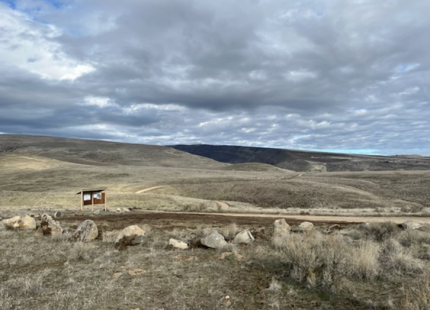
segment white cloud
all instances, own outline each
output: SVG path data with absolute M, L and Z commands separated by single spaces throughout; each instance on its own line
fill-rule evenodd
M 68 57 L 61 49 L 61 45 L 52 40 L 60 35 L 61 31 L 53 25 L 40 23 L 32 19 L 24 13 L 13 10 L 0 3 L 0 53 L 2 56 L 0 66 L 4 68 L 11 67 L 17 67 L 23 70 L 39 75 L 41 78 L 51 80 L 73 80 L 85 74 L 95 70 L 92 65 L 79 62 Z
M 407 153 L 418 148 L 427 153 L 430 112 L 428 84 L 430 73 L 429 1 L 346 1 L 342 0 L 270 1 L 245 1 L 149 0 L 142 1 L 124 0 L 62 1 L 58 7 L 45 0 L 20 0 L 15 10 L 0 2 L 0 132 L 57 134 L 159 144 L 191 143 L 238 144 L 303 149 L 362 150 Z

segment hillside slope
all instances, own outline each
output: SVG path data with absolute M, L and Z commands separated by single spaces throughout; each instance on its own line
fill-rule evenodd
M 258 162 L 273 165 L 282 168 L 302 172 L 310 172 L 315 171 L 319 172 L 346 171 L 382 171 L 405 170 L 430 170 L 430 157 L 412 156 L 382 156 L 360 155 L 328 153 L 321 152 L 301 151 L 271 148 L 232 146 L 204 145 L 174 145 L 173 148 L 193 154 L 202 156 L 226 163 L 239 163 Z
M 154 166 L 169 167 L 174 167 L 219 168 L 226 165 L 208 158 L 192 155 L 169 147 L 161 146 L 123 143 L 100 141 L 50 137 L 18 135 L 0 135 L 0 154 L 26 154 L 73 163 L 97 166 L 98 165 Z

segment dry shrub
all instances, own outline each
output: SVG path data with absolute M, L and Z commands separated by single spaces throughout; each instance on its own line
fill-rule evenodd
M 396 236 L 396 238 L 400 243 L 402 245 L 405 247 L 410 247 L 414 245 L 421 245 L 425 244 L 429 245 L 430 243 L 430 233 L 422 231 L 416 230 L 406 230 L 398 234 L 400 235 Z
M 115 230 L 111 231 L 103 231 L 102 240 L 103 242 L 108 243 L 114 243 L 116 239 L 120 233 L 122 231 L 118 230 Z
M 289 233 L 279 233 L 277 234 L 272 236 L 271 241 L 272 246 L 276 249 L 279 250 L 280 250 L 285 247 L 286 243 L 287 242 L 290 235 Z
M 41 277 L 27 276 L 19 277 L 7 281 L 7 286 L 5 292 L 7 292 L 6 294 L 12 297 L 14 296 L 17 297 L 23 296 L 30 297 L 34 297 L 40 294 L 43 289 L 43 282 Z
M 415 282 L 418 283 L 414 286 L 406 288 L 403 288 L 403 295 L 401 301 L 400 309 L 415 310 L 425 310 L 430 309 L 430 274 L 424 274 Z
M 346 278 L 365 280 L 371 280 L 380 274 L 381 269 L 379 261 L 380 247 L 377 243 L 369 240 L 352 243 L 342 236 L 337 234 L 327 236 L 316 232 L 307 235 L 292 234 L 283 238 L 273 239 L 272 241 L 276 248 L 280 250 L 283 255 L 283 258 L 289 267 L 289 275 L 298 282 L 307 282 L 309 286 L 313 287 L 317 286 L 326 287 L 336 291 L 339 288 Z
M 389 273 L 401 275 L 406 274 L 422 273 L 424 266 L 422 261 L 418 259 L 414 258 L 409 249 L 404 249 L 398 241 L 394 239 L 389 239 L 382 244 L 381 259 L 382 264 L 385 271 Z
M 362 230 L 363 230 L 366 238 L 369 238 L 379 242 L 386 240 L 392 237 L 399 232 L 400 232 L 400 229 L 396 223 L 392 222 L 377 222 L 373 223 L 369 223 L 366 225 L 362 226 Z
M 75 242 L 71 248 L 70 247 L 68 258 L 72 261 L 79 261 L 92 262 L 93 260 L 97 255 L 97 247 L 94 245 L 90 243 L 79 242 Z
M 275 277 L 274 278 L 273 276 L 270 284 L 268 288 L 266 289 L 270 291 L 276 291 L 274 292 L 281 291 L 282 287 L 282 283 L 279 281 L 277 281 Z
M 353 277 L 360 279 L 367 280 L 371 280 L 375 278 L 379 273 L 380 269 L 379 260 L 380 247 L 377 243 L 370 241 L 359 241 L 357 246 L 352 248 L 350 251 L 350 259 L 351 269 Z
M 425 206 L 419 205 L 412 205 L 410 206 L 402 206 L 400 210 L 403 213 L 418 213 L 423 211 L 424 207 Z
M 64 234 L 60 234 L 52 235 L 50 238 L 51 241 L 60 243 L 62 242 L 66 242 L 70 240 L 71 238 L 71 234 L 67 233 L 62 233 Z
M 291 277 L 300 282 L 306 281 L 308 285 L 313 287 L 318 285 L 335 289 L 341 278 L 347 276 L 350 272 L 348 266 L 348 258 L 347 251 L 348 247 L 342 237 L 335 235 L 326 237 L 316 232 L 304 235 L 292 234 L 283 239 L 283 245 L 279 240 L 276 246 L 281 249 L 285 260 L 289 263 L 290 267 L 289 273 Z

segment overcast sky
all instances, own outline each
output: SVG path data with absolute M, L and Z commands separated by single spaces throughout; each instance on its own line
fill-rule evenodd
M 0 133 L 27 134 L 82 138 L 153 144 L 223 144 L 350 152 L 373 154 L 415 154 L 430 155 L 430 0 L 240 0 L 203 1 L 199 0 L 0 0 Z

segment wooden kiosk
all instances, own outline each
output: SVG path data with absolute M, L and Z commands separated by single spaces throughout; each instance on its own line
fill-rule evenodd
M 89 205 L 91 205 L 92 211 L 94 211 L 94 205 L 104 204 L 105 208 L 104 208 L 106 212 L 108 210 L 107 203 L 107 199 L 105 189 L 95 189 L 93 190 L 82 190 L 79 192 L 75 194 L 77 194 L 81 195 L 81 209 L 82 213 L 84 210 L 84 206 Z

